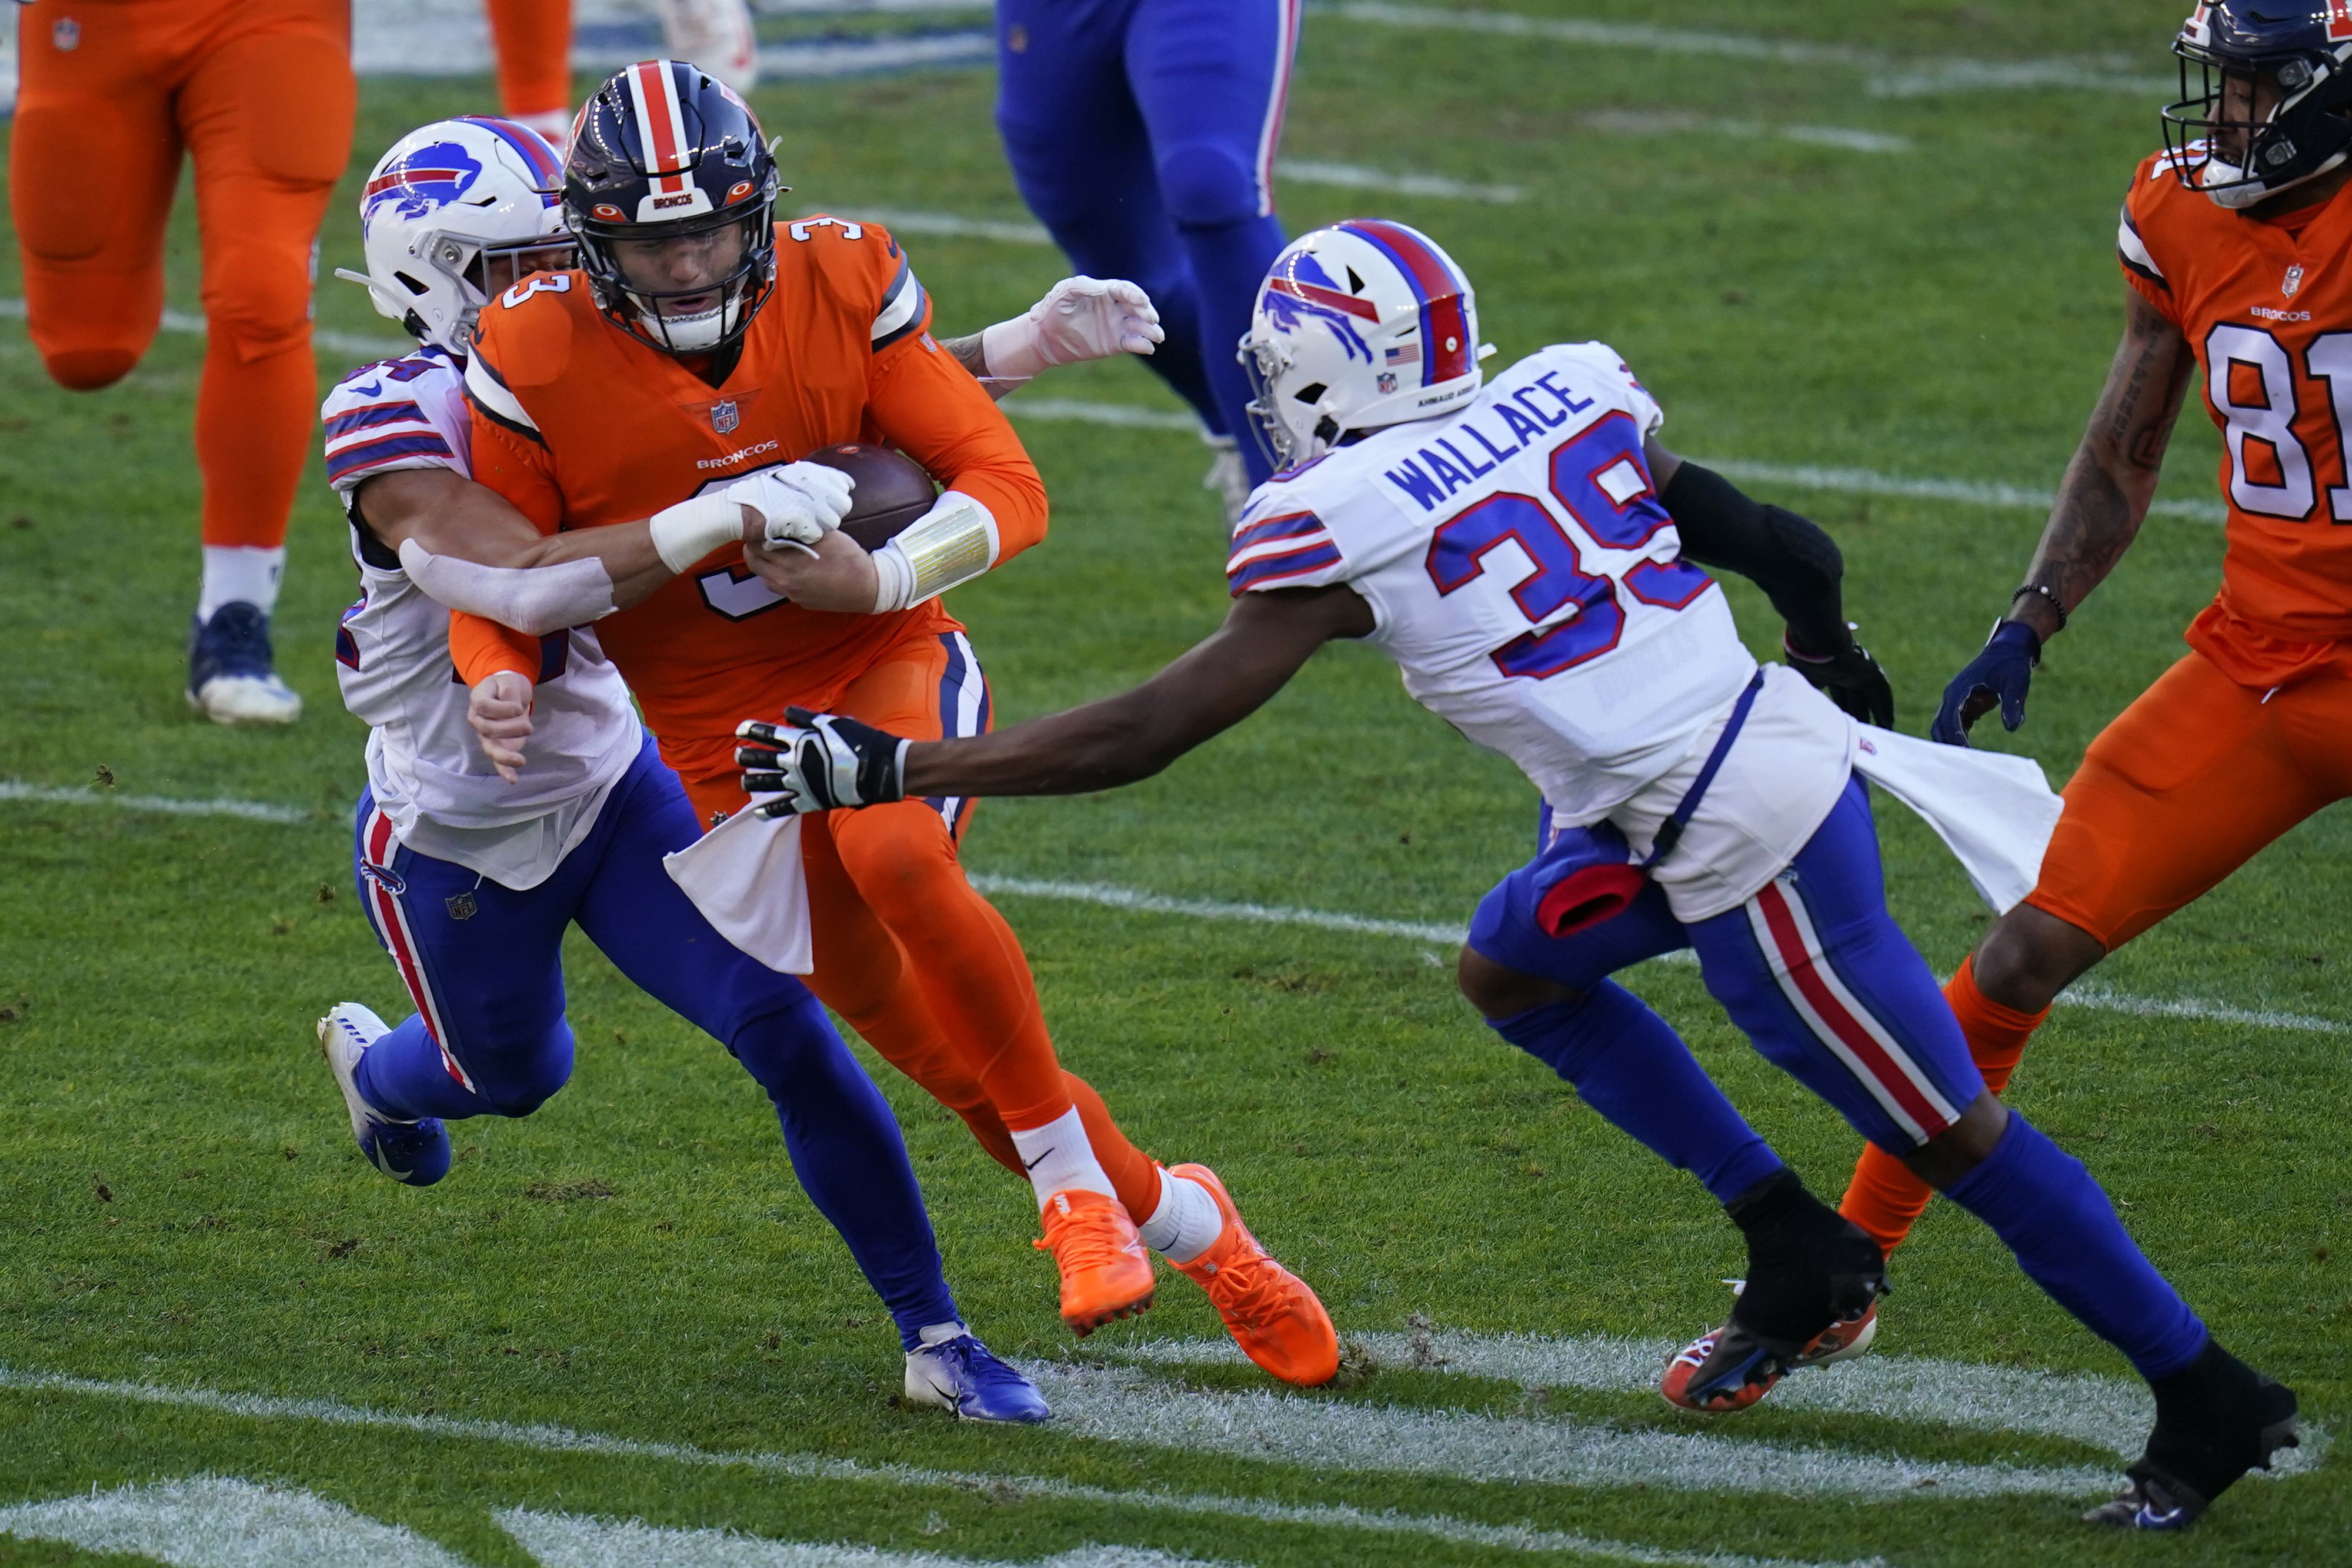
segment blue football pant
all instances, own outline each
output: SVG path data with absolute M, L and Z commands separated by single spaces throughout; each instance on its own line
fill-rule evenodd
M 1274 213 L 1272 175 L 1298 31 L 1299 0 L 1001 0 L 996 10 L 1001 73 L 997 121 L 1023 198 L 1081 272 L 1139 283 L 1160 308 L 1168 339 L 1148 361 L 1216 432 L 1235 434 L 1255 485 L 1270 471 L 1247 423 L 1248 381 L 1234 355 L 1265 276 L 1286 239 Z
M 957 1319 L 932 1231 L 895 1119 L 805 986 L 747 956 L 711 928 L 667 873 L 661 858 L 695 843 L 700 835 L 682 789 L 649 739 L 606 800 L 593 828 L 543 883 L 520 892 L 400 845 L 369 792 L 358 803 L 354 872 L 362 904 L 419 1009 L 363 1054 L 357 1082 L 368 1102 L 393 1117 L 526 1116 L 564 1085 L 572 1069 L 574 1039 L 565 1019 L 561 941 L 574 921 L 632 983 L 727 1046 L 773 1101 L 795 1173 L 813 1203 L 840 1233 L 911 1348 L 917 1329 Z
M 1553 980 L 1622 1009 L 1631 995 L 1604 981 L 1615 968 L 1687 947 L 1696 951 L 1707 988 L 1761 1053 L 1829 1102 L 1874 1144 L 1904 1155 L 1948 1128 L 1984 1090 L 1960 1030 L 1927 966 L 1886 911 L 1878 847 L 1865 788 L 1857 777 L 1789 868 L 1740 907 L 1687 926 L 1676 921 L 1654 885 L 1621 915 L 1568 939 L 1549 939 L 1536 924 L 1532 866 L 1512 874 L 1481 903 L 1469 944 L 1492 962 Z M 2205 1345 L 2205 1327 L 2137 1250 L 2089 1173 L 2011 1111 L 2008 1131 L 1989 1158 L 1948 1189 L 1948 1195 L 1994 1228 L 2038 1285 L 2153 1378 L 2190 1363 Z M 1639 1026 L 1621 1026 L 1618 1038 L 1646 1057 L 1636 1069 L 1614 1062 L 1609 1094 L 1589 1098 L 1598 1110 L 1678 1165 L 1700 1171 L 1748 1155 L 1753 1133 L 1712 1084 L 1695 1091 L 1696 1061 L 1645 1008 Z M 1677 1121 L 1672 1142 L 1655 1135 L 1676 1097 L 1692 1113 Z M 1691 1147 L 1693 1128 L 1717 1129 L 1717 1150 Z M 1579 1068 L 1609 1053 L 1585 1048 L 1575 1058 Z M 1522 1019 L 1496 1021 L 1510 1039 Z M 1638 1085 L 1658 1085 L 1645 1101 Z

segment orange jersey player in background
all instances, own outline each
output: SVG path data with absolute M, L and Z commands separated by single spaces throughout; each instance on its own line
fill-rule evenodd
M 743 806 L 732 731 L 743 715 L 817 705 L 928 739 L 978 732 L 989 725 L 989 697 L 969 639 L 937 597 L 1045 536 L 1044 487 L 1009 425 L 971 373 L 930 338 L 929 300 L 896 242 L 879 227 L 824 217 L 774 224 L 775 170 L 762 132 L 740 99 L 691 65 L 648 61 L 615 74 L 583 110 L 566 171 L 565 210 L 584 265 L 520 283 L 483 311 L 466 384 L 474 416 L 474 475 L 547 532 L 641 519 L 765 468 L 808 475 L 812 497 L 835 496 L 824 523 L 837 522 L 849 502 L 837 473 L 793 460 L 845 441 L 890 444 L 949 484 L 931 511 L 871 555 L 841 532 L 812 530 L 813 550 L 768 552 L 756 575 L 735 549 L 675 562 L 681 576 L 596 627 L 699 811 L 716 823 Z M 946 800 L 812 820 L 803 841 L 814 935 L 813 988 L 892 1062 L 962 1116 L 994 1156 L 1030 1178 L 1061 1276 L 1061 1313 L 1079 1333 L 1150 1305 L 1155 1285 L 1145 1241 L 1207 1288 L 1234 1335 L 1260 1364 L 1292 1382 L 1323 1383 L 1337 1370 L 1337 1340 L 1318 1301 L 1255 1242 L 1214 1175 L 1198 1165 L 1164 1172 L 1127 1141 L 1092 1090 L 1059 1068 L 1021 947 L 1004 920 L 963 878 L 955 841 L 969 804 Z M 462 616 L 452 631 L 466 681 L 536 667 L 536 642 L 489 637 Z
M 572 79 L 570 58 L 572 28 L 572 0 L 483 0 L 494 49 L 497 81 L 503 115 L 537 132 L 561 153 L 568 143 L 572 115 L 570 100 Z
M 2221 590 L 2187 630 L 2189 651 L 2095 738 L 2073 780 L 2034 893 L 1995 924 L 1946 988 L 1988 1085 L 1998 1093 L 2059 992 L 2104 956 L 2204 893 L 2291 826 L 2352 791 L 2352 6 L 2305 7 L 2277 22 L 2230 2 L 2197 7 L 2174 47 L 2184 62 L 2184 100 L 2165 110 L 2169 150 L 2142 162 L 2126 199 L 2118 237 L 2127 317 L 2123 342 L 2024 581 L 1983 652 L 1948 687 L 1935 738 L 1965 745 L 1967 726 L 1998 701 L 2007 728 L 2017 729 L 2038 651 L 2118 561 L 2145 517 L 2184 394 L 2194 384 L 2225 441 L 2219 479 L 2228 507 Z M 1891 1250 L 1926 1205 L 1927 1187 L 1874 1149 L 1864 1152 L 1842 1211 Z M 2204 96 L 2186 90 L 2189 67 L 2204 73 Z
M 293 721 L 301 700 L 276 674 L 269 634 L 292 500 L 309 448 L 318 393 L 310 331 L 314 245 L 333 185 L 348 165 L 355 110 L 348 0 L 37 0 L 16 9 L 20 83 L 10 155 L 10 203 L 22 256 L 29 332 L 52 379 L 73 391 L 92 391 L 118 382 L 143 357 L 163 310 L 163 239 L 184 153 L 194 157 L 208 340 L 198 395 L 194 442 L 202 481 L 203 574 L 190 643 L 187 695 L 192 705 L 221 723 Z

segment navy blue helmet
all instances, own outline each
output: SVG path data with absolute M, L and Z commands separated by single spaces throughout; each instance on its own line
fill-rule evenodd
M 2352 147 L 2352 0 L 2221 0 L 2196 5 L 2173 45 L 2179 62 L 2180 99 L 2162 111 L 2166 141 L 2175 175 L 2225 207 L 2243 208 L 2340 165 Z
M 565 171 L 562 205 L 597 302 L 616 322 L 663 351 L 677 354 L 711 353 L 739 340 L 773 289 L 776 167 L 757 121 L 740 96 L 693 65 L 667 60 L 631 64 L 604 81 L 579 112 Z M 636 265 L 634 277 L 623 266 L 625 257 Z

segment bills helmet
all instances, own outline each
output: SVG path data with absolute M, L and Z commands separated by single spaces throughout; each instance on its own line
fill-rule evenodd
M 491 295 L 533 271 L 572 267 L 575 250 L 561 212 L 562 164 L 553 150 L 539 133 L 508 120 L 468 116 L 430 123 L 400 139 L 378 162 L 362 189 L 361 211 L 366 273 L 338 268 L 336 276 L 365 285 L 379 313 L 399 321 L 416 340 L 462 356 L 468 353 L 479 311 Z
M 2178 179 L 2226 208 L 2243 208 L 2336 168 L 2352 148 L 2352 4 L 2345 0 L 2219 0 L 2195 5 L 2172 47 L 2179 62 L 2180 99 L 2161 111 L 2170 164 Z
M 562 207 L 599 307 L 617 323 L 661 351 L 677 354 L 710 353 L 739 340 L 774 287 L 774 201 L 781 189 L 770 148 L 751 109 L 731 90 L 694 65 L 663 59 L 630 65 L 604 82 L 579 113 L 565 173 Z
M 1475 297 L 1468 279 L 1445 252 L 1416 229 L 1388 220 L 1352 219 L 1301 236 L 1280 252 L 1265 280 L 1239 354 L 1256 395 L 1248 410 L 1276 467 L 1286 469 L 1319 456 L 1352 434 L 1441 414 L 1474 399 L 1483 382 L 1479 361 L 1493 350 L 1478 345 Z

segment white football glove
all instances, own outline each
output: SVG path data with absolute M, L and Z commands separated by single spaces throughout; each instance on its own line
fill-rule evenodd
M 722 494 L 730 500 L 750 508 L 763 518 L 767 545 L 810 547 L 836 529 L 850 510 L 854 480 L 845 471 L 822 464 L 801 460 L 751 475 L 726 488 Z
M 986 328 L 982 334 L 982 353 L 992 381 L 1024 381 L 1055 366 L 1109 358 L 1122 352 L 1148 356 L 1165 337 L 1156 308 L 1141 287 L 1121 279 L 1102 280 L 1082 276 L 1063 279 L 1024 314 Z

